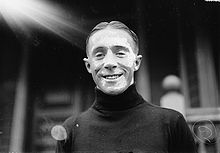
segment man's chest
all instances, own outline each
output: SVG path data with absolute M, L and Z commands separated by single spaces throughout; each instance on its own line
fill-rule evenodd
M 141 152 L 148 153 L 166 152 L 167 148 L 167 135 L 166 130 L 161 126 L 156 126 L 151 124 L 136 122 L 133 123 L 125 124 L 124 125 L 118 124 L 114 126 L 98 125 L 89 125 L 80 127 L 76 129 L 74 133 L 73 146 L 73 150 L 76 151 L 89 153 L 90 152 L 101 152 L 130 153 L 143 153 Z

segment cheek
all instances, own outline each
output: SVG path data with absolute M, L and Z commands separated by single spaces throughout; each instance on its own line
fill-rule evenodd
M 104 65 L 103 62 L 93 62 L 93 64 L 91 66 L 93 75 L 96 75 L 103 66 Z
M 127 79 L 132 77 L 133 75 L 133 73 L 134 71 L 132 66 L 129 66 L 120 64 L 120 67 L 126 71 L 125 75 L 125 79 L 126 77 Z
M 102 63 L 98 61 L 92 61 L 93 64 L 92 64 L 94 68 L 95 68 L 99 67 Z
M 135 62 L 133 58 L 127 58 L 129 59 L 124 59 L 123 61 L 123 59 L 118 62 L 120 65 L 127 69 L 132 70 L 133 70 L 134 66 L 134 62 Z

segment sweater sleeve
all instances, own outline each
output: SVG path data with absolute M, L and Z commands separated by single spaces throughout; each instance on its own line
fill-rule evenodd
M 170 123 L 169 134 L 169 153 L 197 153 L 197 149 L 195 144 L 193 136 L 189 127 L 184 118 L 181 114 L 178 114 L 178 115 L 175 120 Z
M 73 117 L 71 117 L 67 119 L 63 124 L 63 126 L 66 130 L 67 134 L 67 138 L 63 140 L 57 140 L 56 148 L 55 152 L 58 153 L 71 153 L 72 147 L 72 140 L 74 120 Z

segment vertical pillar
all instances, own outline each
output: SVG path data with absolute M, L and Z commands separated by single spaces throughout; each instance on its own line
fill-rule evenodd
M 150 101 L 151 99 L 150 81 L 150 77 L 148 69 L 147 54 L 147 50 L 146 29 L 146 23 L 145 19 L 146 11 L 145 5 L 143 1 L 144 0 L 138 0 L 136 1 L 137 15 L 138 34 L 139 40 L 139 55 L 140 53 L 143 57 L 142 56 L 142 61 L 140 69 L 139 69 L 136 77 L 137 83 L 137 88 L 139 92 L 143 97 L 145 100 Z
M 22 56 L 20 70 L 17 82 L 16 90 L 15 95 L 15 102 L 13 111 L 13 115 L 11 133 L 10 144 L 9 148 L 9 152 L 24 152 L 23 149 L 24 138 L 25 126 L 26 113 L 27 97 L 27 68 L 28 48 L 28 40 L 25 39 L 23 43 L 23 54 Z
M 181 89 L 184 96 L 185 102 L 185 107 L 186 109 L 191 107 L 190 104 L 189 94 L 188 91 L 189 87 L 187 82 L 188 78 L 188 76 L 186 68 L 186 64 L 185 57 L 184 53 L 182 49 L 182 45 L 180 45 L 180 74 L 182 82 L 182 86 L 181 88 L 183 89 Z
M 216 77 L 217 75 L 215 74 L 214 65 L 213 61 L 214 61 L 211 47 L 208 35 L 206 35 L 203 31 L 199 30 L 197 35 L 196 46 L 196 54 L 198 70 L 199 88 L 200 93 L 201 107 L 214 107 L 214 108 L 218 106 L 218 98 L 217 100 L 218 94 L 217 82 Z
M 180 70 L 179 70 L 181 81 L 181 91 L 184 96 L 185 103 L 185 107 L 186 111 L 187 112 L 187 109 L 191 107 L 190 102 L 189 88 L 188 81 L 188 77 L 189 75 L 187 71 L 187 63 L 186 56 L 187 52 L 184 48 L 184 45 L 183 32 L 181 15 L 177 15 L 177 30 L 179 46 L 179 51 L 178 49 L 179 55 L 179 60 Z M 187 114 L 186 112 L 186 116 Z

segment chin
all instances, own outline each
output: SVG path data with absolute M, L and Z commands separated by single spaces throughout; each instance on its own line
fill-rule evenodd
M 105 93 L 111 95 L 117 95 L 122 93 L 129 87 L 125 86 L 122 86 L 124 87 L 106 87 L 108 88 L 102 87 L 101 90 Z
M 99 89 L 103 92 L 110 95 L 117 95 L 122 93 L 129 87 L 130 81 L 129 81 L 125 79 L 121 79 L 117 81 L 114 82 L 114 81 L 111 82 L 110 80 L 109 82 L 102 79 L 100 80 L 95 80 L 97 81 L 96 83 Z

